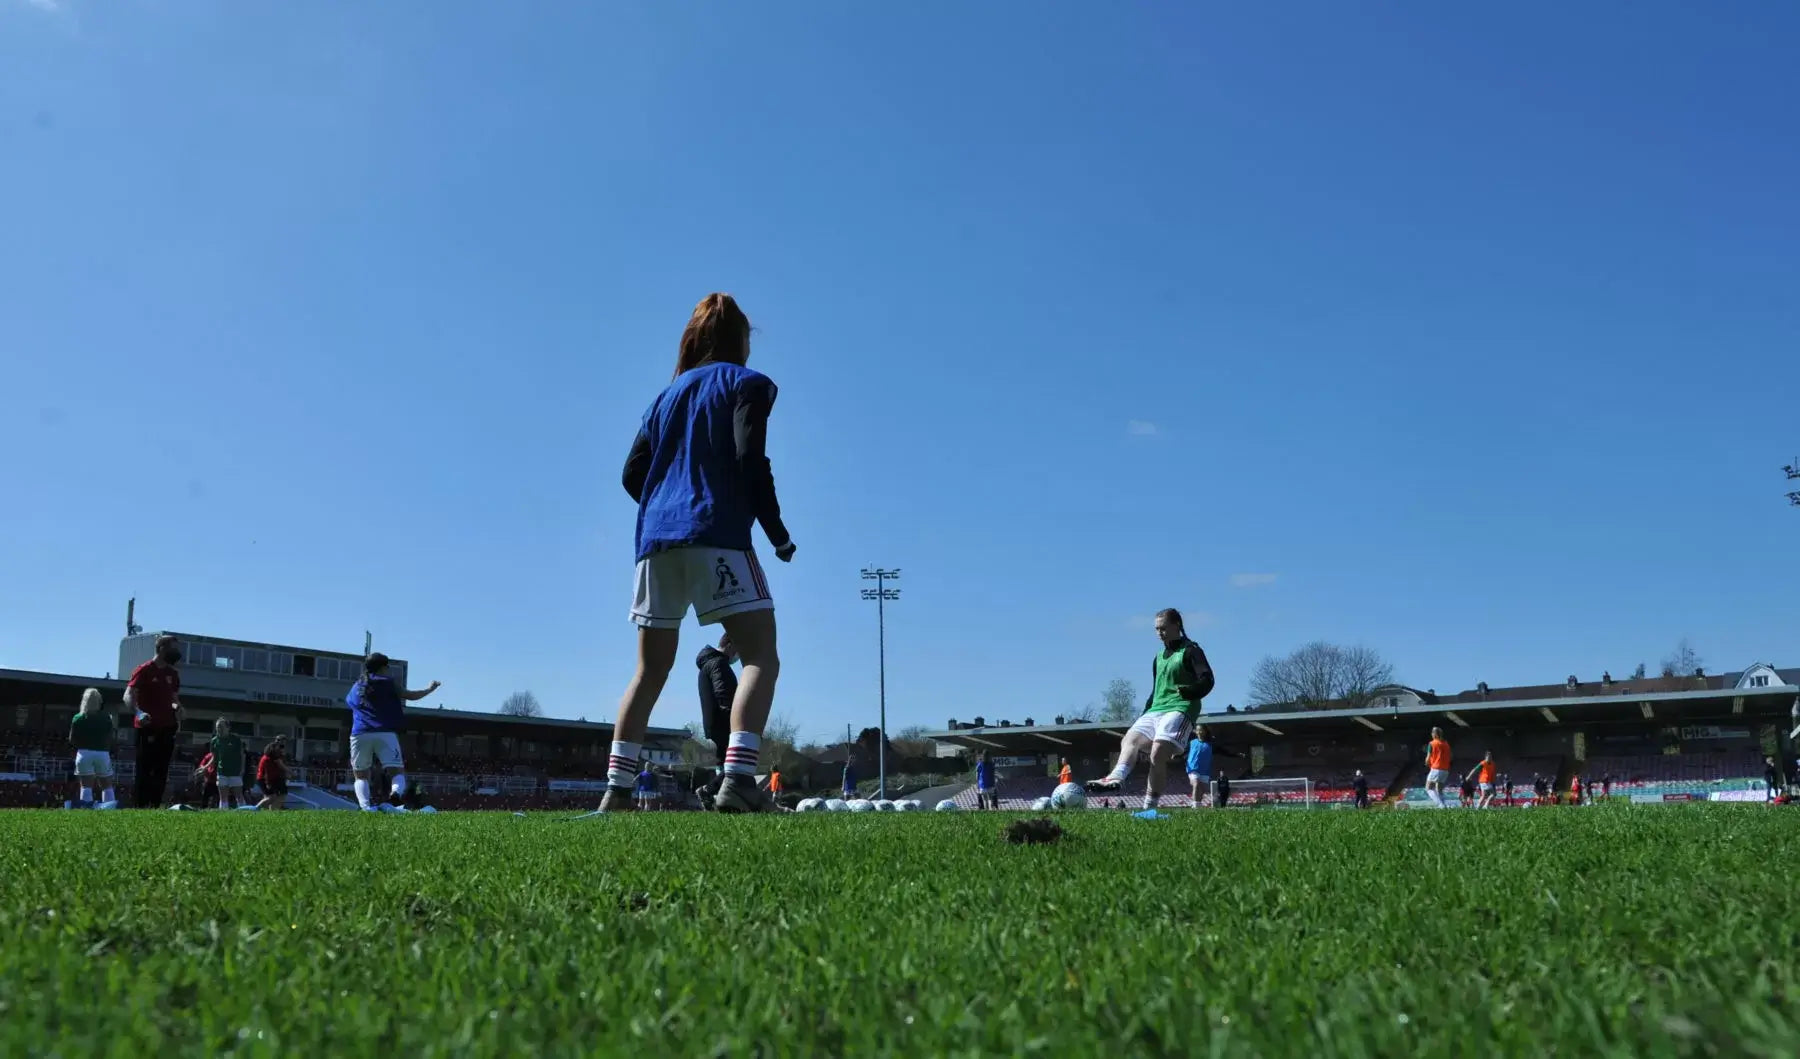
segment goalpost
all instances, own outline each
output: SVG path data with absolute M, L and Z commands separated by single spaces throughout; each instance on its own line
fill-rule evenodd
M 1265 805 L 1280 807 L 1316 808 L 1318 804 L 1312 780 L 1305 777 L 1286 778 L 1250 778 L 1229 781 L 1230 806 Z M 1209 783 L 1209 803 L 1217 801 L 1218 780 Z

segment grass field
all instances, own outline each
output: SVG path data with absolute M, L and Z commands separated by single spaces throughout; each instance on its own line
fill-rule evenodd
M 1247 1056 L 1800 1055 L 1800 817 L 1754 805 L 1490 812 L 1230 812 L 1146 822 L 1107 812 L 1063 817 L 1069 835 L 1056 846 L 1008 846 L 997 815 L 719 817 L 667 814 L 580 821 L 502 815 L 0 813 L 0 1056 L 576 1054 L 829 1056 L 990 1054 Z

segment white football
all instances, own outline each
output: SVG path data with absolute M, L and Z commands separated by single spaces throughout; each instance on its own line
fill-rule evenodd
M 896 811 L 897 806 L 894 801 L 886 799 L 879 799 L 872 802 L 876 811 L 885 812 L 889 812 Z
M 896 803 L 897 808 L 901 811 L 906 812 L 913 812 L 922 810 L 923 806 L 921 801 L 917 800 L 904 800 Z
M 1053 792 L 1050 799 L 1053 807 L 1057 809 L 1068 810 L 1081 809 L 1086 806 L 1087 798 L 1085 790 L 1081 785 L 1074 783 L 1065 783 L 1058 786 Z
M 841 812 L 848 811 L 849 805 L 845 800 L 834 798 L 825 801 L 824 805 L 825 811 L 836 812 Z
M 942 799 L 935 807 L 935 811 L 941 812 L 956 811 L 961 809 L 953 799 Z
M 867 799 L 858 798 L 851 800 L 847 803 L 849 811 L 854 813 L 875 812 L 875 806 L 873 802 Z
M 825 807 L 825 803 L 823 799 L 814 797 L 803 799 L 796 805 L 795 811 L 800 812 L 813 812 L 824 811 Z
M 1039 797 L 1033 801 L 1031 806 L 1033 811 L 1048 811 L 1052 806 L 1052 799 L 1049 797 Z

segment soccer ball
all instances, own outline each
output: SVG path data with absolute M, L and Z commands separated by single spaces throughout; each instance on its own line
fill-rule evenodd
M 825 803 L 823 799 L 814 797 L 803 799 L 796 805 L 795 811 L 800 812 L 816 812 L 825 810 Z
M 873 802 L 874 810 L 881 812 L 891 812 L 896 811 L 897 806 L 894 801 L 886 799 L 878 799 Z
M 1048 811 L 1052 806 L 1052 799 L 1049 797 L 1039 797 L 1032 802 L 1032 811 Z
M 842 799 L 833 798 L 825 801 L 824 805 L 825 811 L 836 812 L 841 812 L 848 811 L 849 807 L 848 803 Z
M 935 811 L 942 812 L 960 811 L 960 807 L 951 799 L 942 799 L 935 807 Z
M 1050 799 L 1053 808 L 1064 810 L 1084 809 L 1087 800 L 1085 790 L 1081 785 L 1074 783 L 1065 783 L 1058 786 L 1053 792 Z
M 849 801 L 847 804 L 849 811 L 855 813 L 863 813 L 875 811 L 875 806 L 873 802 L 867 799 L 858 798 Z
M 904 800 L 896 803 L 898 810 L 905 812 L 912 812 L 921 811 L 923 808 L 922 802 L 917 800 Z

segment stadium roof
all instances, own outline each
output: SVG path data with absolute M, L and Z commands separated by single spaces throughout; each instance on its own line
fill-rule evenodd
M 1800 691 L 1793 681 L 1800 671 L 1779 671 L 1791 682 L 1761 687 L 1626 692 L 1607 695 L 1581 694 L 1564 686 L 1545 686 L 1565 694 L 1525 698 L 1500 698 L 1491 693 L 1487 699 L 1437 698 L 1412 705 L 1312 710 L 1269 708 L 1247 711 L 1202 714 L 1198 722 L 1235 743 L 1261 742 L 1269 738 L 1369 736 L 1387 732 L 1409 735 L 1436 725 L 1451 730 L 1474 727 L 1543 726 L 1619 721 L 1677 724 L 1739 716 L 1748 720 L 1787 716 Z M 1045 725 L 998 725 L 970 726 L 925 733 L 925 738 L 973 749 L 998 749 L 1057 753 L 1059 748 L 1090 744 L 1098 737 L 1119 738 L 1131 722 L 1083 722 Z

